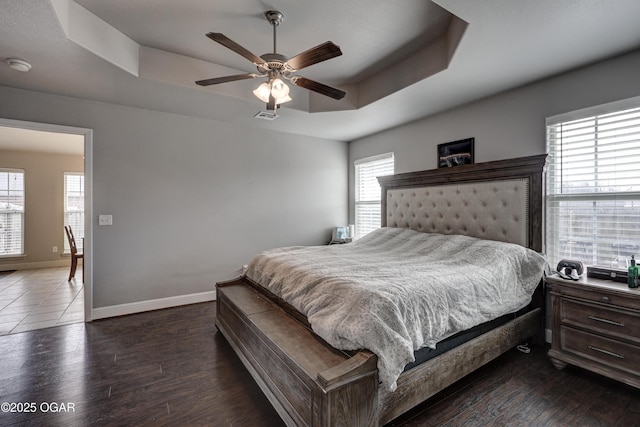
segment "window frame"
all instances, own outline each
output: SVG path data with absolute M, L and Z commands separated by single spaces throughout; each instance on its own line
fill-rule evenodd
M 85 180 L 85 176 L 84 172 L 63 172 L 63 218 L 64 226 L 70 225 L 69 216 L 73 213 L 82 213 L 81 221 L 77 222 L 82 225 L 74 227 L 72 223 L 72 229 L 79 253 L 83 251 L 85 215 L 85 197 L 86 193 Z M 67 176 L 78 176 L 82 177 L 81 189 L 83 202 L 81 211 L 75 210 L 71 212 L 68 208 Z M 63 235 L 63 254 L 69 254 L 71 253 L 68 239 L 63 229 L 62 233 Z
M 614 210 L 612 218 L 625 217 L 634 213 L 636 202 L 640 204 L 640 190 L 625 191 L 619 188 L 620 182 L 635 178 L 628 176 L 609 178 L 606 186 L 615 188 L 615 191 L 597 191 L 602 187 L 596 178 L 601 169 L 607 170 L 598 163 L 603 161 L 599 156 L 606 153 L 618 156 L 619 146 L 630 143 L 627 141 L 615 141 L 602 143 L 602 133 L 611 132 L 611 128 L 604 131 L 600 129 L 602 119 L 606 120 L 608 115 L 613 115 L 640 109 L 640 96 L 628 99 L 592 107 L 550 117 L 546 119 L 546 147 L 549 158 L 547 166 L 547 176 L 545 202 L 545 251 L 552 268 L 563 258 L 577 259 L 588 265 L 616 269 L 626 269 L 628 261 L 628 253 L 621 254 L 620 249 L 624 242 L 621 240 L 610 243 L 616 237 L 599 229 L 605 221 L 606 216 L 598 217 L 598 208 L 603 209 L 602 202 L 611 202 L 609 209 Z M 592 136 L 593 160 L 593 187 L 573 192 L 564 190 L 565 182 L 561 176 L 563 159 L 578 162 L 575 158 L 582 154 L 573 154 L 573 159 L 563 151 L 562 141 L 558 142 L 554 139 L 558 126 L 570 126 L 582 121 L 587 122 L 593 120 L 593 131 L 584 133 Z M 559 208 L 561 202 L 591 202 L 593 215 L 597 220 L 592 223 L 592 237 L 588 243 L 585 239 L 568 239 L 566 245 L 576 244 L 575 252 L 562 248 L 561 230 L 562 214 L 567 208 Z M 617 235 L 626 235 L 625 231 L 639 228 L 640 220 L 636 220 L 615 229 Z M 635 128 L 637 118 L 623 120 L 624 125 L 616 124 L 615 131 L 629 125 Z M 611 244 L 609 262 L 603 262 L 604 254 L 609 249 L 604 246 Z M 565 226 L 572 230 L 577 220 L 569 219 Z M 581 256 L 579 247 L 582 240 L 585 254 Z M 640 140 L 640 135 L 631 139 L 631 143 Z M 607 147 L 607 151 L 603 154 L 599 147 Z M 622 208 L 612 202 L 623 202 Z M 630 201 L 630 211 L 625 210 Z M 619 175 L 626 175 L 626 171 L 621 171 Z M 618 139 L 616 134 L 610 139 Z M 640 253 L 635 253 L 637 259 Z M 560 140 L 564 137 L 562 133 Z
M 354 161 L 354 207 L 355 239 L 360 238 L 367 234 L 375 228 L 367 227 L 360 223 L 358 212 L 360 207 L 368 207 L 371 212 L 377 212 L 374 214 L 380 217 L 378 227 L 381 226 L 381 190 L 379 185 L 376 180 L 377 191 L 370 191 L 375 189 L 369 188 L 369 193 L 377 195 L 361 200 L 360 181 L 360 177 L 359 168 L 386 160 L 391 162 L 391 172 L 376 176 L 383 176 L 395 174 L 395 160 L 394 151 L 381 154 L 362 158 Z M 377 211 L 375 209 L 377 206 Z
M 0 173 L 13 174 L 20 174 L 22 177 L 22 211 L 2 211 L 2 214 L 11 214 L 20 213 L 21 219 L 20 239 L 19 252 L 4 253 L 0 249 L 0 259 L 5 258 L 22 257 L 26 255 L 25 246 L 25 227 L 26 195 L 26 172 L 24 169 L 12 168 L 0 168 Z M 6 188 L 8 194 L 10 189 Z

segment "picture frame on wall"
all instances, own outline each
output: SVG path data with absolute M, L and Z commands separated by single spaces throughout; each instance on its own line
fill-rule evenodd
M 474 164 L 474 137 L 441 144 L 438 144 L 437 148 L 438 160 L 438 168 L 458 166 L 468 164 Z

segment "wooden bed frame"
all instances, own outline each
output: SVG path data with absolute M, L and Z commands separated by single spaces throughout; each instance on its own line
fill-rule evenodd
M 286 424 L 292 426 L 374 426 L 386 424 L 483 365 L 543 330 L 543 304 L 542 291 L 534 300 L 534 310 L 403 373 L 397 381 L 398 387 L 393 393 L 378 390 L 377 357 L 368 351 L 344 352 L 330 346 L 312 332 L 304 316 L 247 278 L 217 284 L 217 313 L 216 324 Z M 382 190 L 382 225 L 386 226 L 395 215 L 387 204 L 392 192 L 448 186 L 457 191 L 455 186 L 470 183 L 488 183 L 512 180 L 524 180 L 527 188 L 527 217 L 518 224 L 525 228 L 523 245 L 538 251 L 542 251 L 542 218 L 543 174 L 546 155 L 529 157 L 402 174 L 379 178 Z M 415 222 L 409 221 L 403 225 L 392 225 L 414 228 Z M 495 218 L 495 208 L 492 214 L 497 224 L 504 222 L 502 218 Z M 484 233 L 485 227 L 481 225 L 477 228 Z M 463 223 L 460 229 L 468 230 Z

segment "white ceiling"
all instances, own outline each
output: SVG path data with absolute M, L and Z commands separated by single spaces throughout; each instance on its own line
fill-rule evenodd
M 24 129 L 12 127 L 0 127 L 0 148 L 15 151 L 30 151 L 63 154 L 82 155 L 84 152 L 84 136 L 67 134 Z
M 21 58 L 34 65 L 29 73 L 20 73 L 0 65 L 0 85 L 21 88 L 231 122 L 240 125 L 349 141 L 546 77 L 640 48 L 637 18 L 640 14 L 640 0 L 421 0 L 365 0 L 306 2 L 291 0 L 115 0 L 0 0 L 0 59 Z M 339 103 L 330 99 L 326 106 L 301 88 L 292 88 L 293 102 L 283 107 L 275 121 L 261 121 L 252 117 L 265 106 L 250 93 L 257 84 L 253 79 L 205 88 L 194 85 L 194 80 L 255 71 L 247 60 L 203 36 L 207 31 L 220 32 L 258 55 L 272 51 L 272 31 L 263 14 L 270 9 L 281 10 L 286 18 L 278 30 L 278 52 L 290 57 L 329 39 L 341 47 L 344 55 L 302 70 L 300 75 L 348 90 L 349 96 Z M 138 75 L 125 71 L 117 59 L 127 51 L 99 41 L 94 42 L 112 50 L 100 56 L 100 49 L 82 47 L 77 14 L 59 12 L 69 9 L 84 11 L 82 17 L 141 48 Z M 433 47 L 444 43 L 450 54 L 443 66 L 435 65 L 446 53 Z M 461 28 L 464 32 L 458 44 L 449 36 Z
M 284 14 L 284 21 L 277 29 L 277 51 L 290 57 L 329 40 L 339 45 L 346 54 L 340 58 L 309 68 L 302 74 L 333 83 L 343 83 L 361 79 L 362 75 L 370 72 L 367 67 L 384 68 L 384 60 L 390 58 L 394 61 L 414 51 L 446 30 L 451 14 L 430 0 L 403 0 L 403 7 L 399 9 L 392 1 L 358 1 L 328 0 L 300 5 L 300 1 L 288 0 L 261 4 L 254 0 L 237 0 L 229 1 L 193 0 L 183 1 L 159 0 L 75 0 L 81 5 L 141 45 L 219 64 L 239 70 L 255 71 L 255 67 L 243 57 L 205 38 L 207 32 L 221 32 L 257 55 L 273 52 L 273 34 L 271 26 L 264 16 L 265 11 L 275 7 Z

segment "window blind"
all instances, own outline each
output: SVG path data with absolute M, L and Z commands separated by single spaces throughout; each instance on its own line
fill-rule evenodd
M 585 110 L 580 114 L 572 114 L 549 119 L 547 123 L 547 147 L 550 158 L 547 170 L 546 223 L 546 246 L 548 259 L 553 267 L 561 259 L 575 259 L 589 265 L 611 268 L 627 268 L 631 255 L 640 256 L 640 98 Z
M 82 173 L 68 172 L 64 172 L 64 225 L 70 225 L 73 232 L 77 247 L 80 252 L 83 250 L 84 226 L 85 226 L 84 213 L 84 176 Z M 64 249 L 65 253 L 71 252 L 68 240 L 65 234 L 64 239 Z M 64 234 L 64 230 L 61 232 Z
M 24 189 L 24 171 L 20 170 L 4 169 L 0 169 L 0 256 L 12 256 L 24 254 L 24 201 L 25 196 Z
M 390 175 L 394 173 L 394 158 L 393 153 L 387 153 L 378 156 L 370 157 L 354 162 L 355 168 L 355 237 L 359 238 L 380 227 L 381 223 L 381 189 L 377 180 L 378 176 Z

